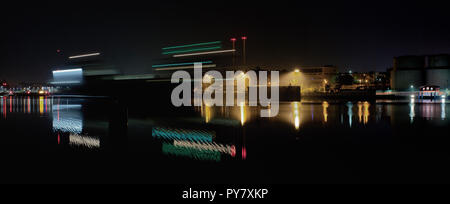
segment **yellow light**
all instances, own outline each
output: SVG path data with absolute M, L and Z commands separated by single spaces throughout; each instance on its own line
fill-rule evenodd
M 365 101 L 363 105 L 364 109 L 364 124 L 367 124 L 369 119 L 369 108 L 370 104 L 366 101 L 366 103 Z
M 329 105 L 328 102 L 325 101 L 322 103 L 323 109 L 324 122 L 328 122 L 327 121 L 328 116 L 327 109 Z
M 40 114 L 43 114 L 44 110 L 44 98 L 45 97 L 41 96 L 39 98 L 39 110 Z
M 363 107 L 361 102 L 358 102 L 357 107 L 358 107 L 358 111 L 359 121 L 361 124 L 363 112 L 362 111 L 362 107 Z
M 211 111 L 211 107 L 206 105 L 205 107 L 204 105 L 205 111 L 205 122 L 208 123 L 209 123 L 211 119 L 211 114 L 212 116 Z
M 295 69 L 294 72 L 299 73 L 301 71 L 299 69 Z
M 294 126 L 296 130 L 299 130 L 300 124 L 299 109 L 300 109 L 299 104 L 299 102 L 293 102 L 292 105 L 294 121 Z
M 241 102 L 240 105 L 240 114 L 241 118 L 240 116 L 241 121 L 241 125 L 244 125 L 246 117 L 245 118 L 246 114 L 245 107 L 245 102 Z

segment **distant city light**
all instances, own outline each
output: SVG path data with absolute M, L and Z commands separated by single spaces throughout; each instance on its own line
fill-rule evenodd
M 87 54 L 72 56 L 70 56 L 69 59 L 72 59 L 85 57 L 96 56 L 100 55 L 100 53 L 89 53 L 91 54 Z
M 216 51 L 202 52 L 197 53 L 181 54 L 175 55 L 172 57 L 179 57 L 192 56 L 203 55 L 212 54 L 225 53 L 230 52 L 234 52 L 237 50 L 233 49 L 228 49 L 230 50 L 220 50 Z

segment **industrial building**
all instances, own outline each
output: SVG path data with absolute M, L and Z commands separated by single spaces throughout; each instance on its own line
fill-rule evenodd
M 449 87 L 450 71 L 450 54 L 441 54 L 439 55 L 415 56 L 405 56 L 395 57 L 392 70 L 390 70 L 391 79 L 390 83 L 393 90 L 400 91 L 417 91 L 420 87 L 427 86 L 439 86 L 441 91 L 448 91 Z
M 287 70 L 287 72 L 280 72 L 280 86 L 300 86 L 302 92 L 307 92 L 324 91 L 326 85 L 331 83 L 332 80 L 336 77 L 337 71 L 337 67 L 329 65 L 328 66 L 312 67 L 300 67 L 293 70 Z

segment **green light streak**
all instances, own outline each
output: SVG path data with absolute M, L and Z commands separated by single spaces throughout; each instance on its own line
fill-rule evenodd
M 190 62 L 186 63 L 182 63 L 168 64 L 156 65 L 152 65 L 152 68 L 156 68 L 167 67 L 176 66 L 191 65 L 196 63 L 198 62 Z M 200 62 L 198 63 L 207 64 L 212 63 L 212 61 L 206 61 L 202 62 Z
M 210 50 L 221 49 L 222 46 L 214 46 L 216 47 L 211 47 L 199 48 L 184 50 L 170 51 L 164 52 L 161 54 L 172 54 L 185 53 L 189 52 L 204 51 Z
M 222 42 L 220 41 L 213 41 L 215 42 L 211 42 L 199 43 L 186 45 L 176 46 L 161 48 L 164 50 L 174 49 L 181 48 L 191 47 L 200 46 L 208 45 L 219 44 Z
M 197 160 L 202 160 L 217 161 L 217 162 L 221 160 L 221 154 L 218 152 L 206 150 L 199 150 L 190 148 L 182 147 L 177 147 L 171 144 L 166 143 L 162 143 L 162 151 L 164 154 L 177 156 L 186 157 Z

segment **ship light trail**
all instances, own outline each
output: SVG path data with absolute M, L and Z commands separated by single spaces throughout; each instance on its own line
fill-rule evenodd
M 161 49 L 166 50 L 175 49 L 182 48 L 192 47 L 199 46 L 212 45 L 216 44 L 220 44 L 222 42 L 220 41 L 212 41 L 214 42 L 209 42 L 201 43 L 191 44 L 178 46 L 166 47 Z
M 173 145 L 179 147 L 183 147 L 201 150 L 212 151 L 216 151 L 221 153 L 228 154 L 232 156 L 236 154 L 236 149 L 235 145 L 229 145 L 219 144 L 214 142 L 204 143 L 188 141 L 176 140 L 175 139 Z
M 57 70 L 53 71 L 53 74 L 63 73 L 76 72 L 81 72 L 82 70 L 81 68 L 78 68 L 74 69 L 61 70 Z
M 96 56 L 100 55 L 100 53 L 88 53 L 90 54 L 85 54 L 73 56 L 70 56 L 69 59 L 81 58 L 85 57 Z
M 156 65 L 152 65 L 152 68 L 170 67 L 177 66 L 188 65 L 192 65 L 196 63 L 209 64 L 213 62 L 211 61 L 204 61 L 202 62 L 192 62 L 182 63 L 166 64 Z
M 99 148 L 100 146 L 100 140 L 96 138 L 75 134 L 70 134 L 69 137 L 69 144 L 71 145 L 84 146 L 90 148 Z
M 200 130 L 191 130 L 172 128 L 168 128 L 154 127 L 152 130 L 152 136 L 158 138 L 180 140 L 185 140 L 203 142 L 212 142 L 214 137 L 215 137 L 215 132 Z
M 172 67 L 160 68 L 154 69 L 157 71 L 173 70 L 186 69 L 193 69 L 196 67 L 192 66 L 182 66 L 178 67 Z M 211 68 L 216 67 L 216 64 L 212 64 L 208 65 L 202 65 L 202 68 Z
M 214 54 L 225 53 L 234 52 L 237 50 L 233 49 L 228 49 L 230 50 L 220 50 L 216 51 L 202 52 L 195 53 L 181 54 L 174 55 L 173 57 L 179 57 L 194 56 L 203 55 Z
M 198 48 L 183 50 L 168 51 L 161 53 L 165 55 L 169 54 L 186 53 L 191 52 L 202 51 L 213 50 L 220 49 L 223 47 L 221 46 L 213 46 L 215 47 L 210 47 Z

